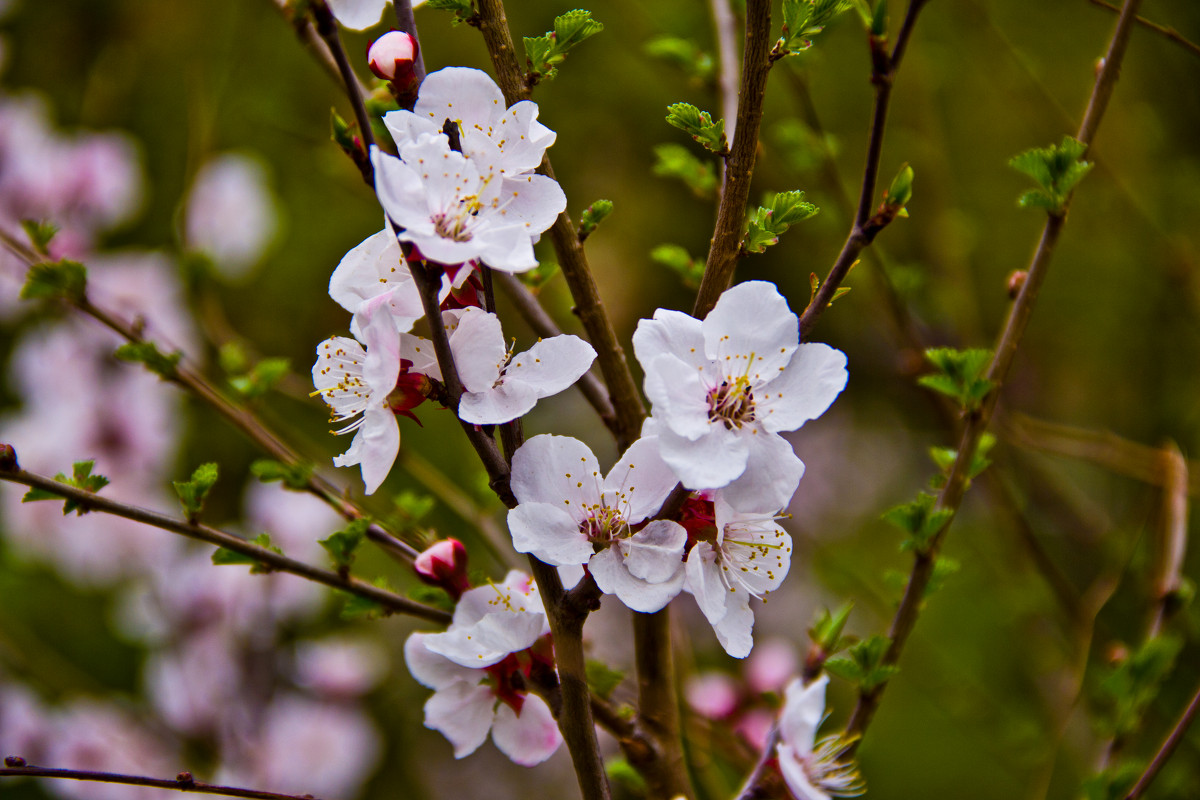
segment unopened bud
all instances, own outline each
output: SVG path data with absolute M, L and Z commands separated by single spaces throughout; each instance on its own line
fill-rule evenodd
M 0 444 L 0 471 L 13 471 L 19 468 L 16 451 L 11 444 Z
M 411 90 L 415 81 L 415 65 L 418 49 L 417 41 L 409 34 L 402 31 L 390 31 L 379 38 L 369 47 L 367 56 L 370 70 L 379 78 L 392 82 L 395 86 L 394 92 L 404 93 Z
M 4 766 L 12 768 L 27 766 L 26 761 L 23 757 L 14 755 L 5 757 L 4 762 Z
M 440 587 L 456 600 L 470 587 L 467 571 L 468 554 L 463 544 L 455 539 L 449 538 L 435 543 L 418 555 L 414 562 L 414 568 L 420 580 L 429 584 Z
M 1008 276 L 1007 283 L 1007 289 L 1010 299 L 1015 299 L 1019 294 L 1023 287 L 1028 276 L 1027 270 L 1015 270 Z

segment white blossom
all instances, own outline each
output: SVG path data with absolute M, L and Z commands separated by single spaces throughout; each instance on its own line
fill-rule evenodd
M 578 337 L 564 334 L 540 340 L 526 352 L 514 354 L 507 350 L 498 316 L 476 308 L 445 312 L 451 350 L 465 391 L 461 398 L 458 411 L 460 418 L 472 424 L 498 424 L 508 422 L 529 412 L 539 399 L 559 393 L 570 387 L 588 370 L 596 356 L 595 349 Z
M 334 15 L 341 24 L 347 28 L 360 31 L 370 28 L 379 23 L 383 13 L 391 4 L 391 0 L 328 0 L 328 4 Z M 412 0 L 411 5 L 414 9 L 423 4 L 426 0 Z
M 382 308 L 390 316 L 399 332 L 410 332 L 415 322 L 424 316 L 420 294 L 394 233 L 388 224 L 382 231 L 372 235 L 346 253 L 331 276 L 329 284 L 329 293 L 332 299 L 352 314 L 351 333 L 358 337 L 362 336 L 362 318 L 370 316 Z
M 806 686 L 797 678 L 788 685 L 779 722 L 780 741 L 776 747 L 779 769 L 793 795 L 799 800 L 828 800 L 832 797 L 852 797 L 862 794 L 864 789 L 860 776 L 852 764 L 840 762 L 838 757 L 845 743 L 836 736 L 817 742 L 816 733 L 825 715 L 825 692 L 829 677 L 823 674 Z
M 641 320 L 633 338 L 636 355 L 646 373 L 645 390 L 654 407 L 643 434 L 659 436 L 662 456 L 686 487 L 696 489 L 725 488 L 725 498 L 732 506 L 749 510 L 784 507 L 797 486 L 805 467 L 779 433 L 793 430 L 824 412 L 846 384 L 845 354 L 823 344 L 798 344 L 797 318 L 771 283 L 749 281 L 726 291 L 703 322 L 677 311 L 659 309 L 652 320 Z
M 648 613 L 662 609 L 681 589 L 685 579 L 681 558 L 688 533 L 678 522 L 655 519 L 636 532 L 632 529 L 657 512 L 676 484 L 675 476 L 659 456 L 657 439 L 644 437 L 633 444 L 607 476 L 601 476 L 598 461 L 586 445 L 568 436 L 536 435 L 514 453 L 511 486 L 520 504 L 507 514 L 515 548 L 554 566 L 575 567 L 586 563 L 599 588 L 616 596 L 631 609 Z

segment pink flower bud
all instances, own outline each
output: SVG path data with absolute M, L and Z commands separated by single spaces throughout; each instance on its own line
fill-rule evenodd
M 414 568 L 419 578 L 424 582 L 442 588 L 456 600 L 470 587 L 467 571 L 468 554 L 463 544 L 456 539 L 450 538 L 435 543 L 420 554 L 414 562 Z
M 414 62 L 416 61 L 418 48 L 417 41 L 410 35 L 402 31 L 390 31 L 379 38 L 369 47 L 367 55 L 370 69 L 375 75 L 396 85 L 396 89 L 404 92 L 414 89 Z

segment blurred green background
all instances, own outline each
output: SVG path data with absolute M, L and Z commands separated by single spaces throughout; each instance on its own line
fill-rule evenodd
M 976 487 L 949 537 L 946 554 L 962 566 L 931 599 L 860 755 L 871 797 L 1072 798 L 1093 771 L 1103 740 L 1101 682 L 1114 644 L 1139 645 L 1150 603 L 1148 580 L 1162 489 L 1129 476 L 1130 449 L 1084 432 L 1046 432 L 1014 413 L 1156 447 L 1171 439 L 1188 455 L 1200 451 L 1200 90 L 1200 55 L 1143 28 L 1136 30 L 1116 94 L 1091 154 L 1097 166 L 1083 182 L 1004 399 L 996 470 Z M 990 346 L 1007 307 L 1006 276 L 1029 261 L 1044 216 L 1015 206 L 1028 181 L 1005 165 L 1014 154 L 1075 132 L 1115 15 L 1086 0 L 929 3 L 898 76 L 881 166 L 882 187 L 905 161 L 917 174 L 909 218 L 890 226 L 848 280 L 853 290 L 824 315 L 814 337 L 848 353 L 851 382 L 832 410 L 794 436 L 808 471 L 791 509 L 797 545 L 790 579 L 758 614 L 757 634 L 790 637 L 803 652 L 806 625 L 819 608 L 853 600 L 852 633 L 883 631 L 900 592 L 888 571 L 908 571 L 909 558 L 878 514 L 912 496 L 934 471 L 927 447 L 953 444 L 934 402 L 915 382 L 920 345 Z M 208 322 L 207 363 L 230 337 L 292 362 L 303 390 L 316 343 L 347 328 L 349 317 L 326 296 L 328 276 L 344 252 L 380 227 L 380 209 L 352 166 L 329 140 L 330 107 L 351 119 L 348 106 L 269 0 L 211 0 L 202 4 L 137 0 L 25 0 L 0 25 L 6 46 L 5 92 L 33 89 L 47 96 L 63 128 L 124 129 L 141 141 L 149 183 L 144 214 L 108 239 L 110 246 L 176 247 L 177 206 L 196 169 L 209 154 L 235 148 L 267 161 L 283 214 L 283 231 L 259 268 L 236 284 L 191 277 L 193 306 Z M 718 113 L 714 88 L 644 54 L 646 41 L 667 34 L 714 48 L 708 3 L 612 1 L 589 7 L 607 29 L 573 51 L 558 77 L 535 90 L 543 122 L 559 133 L 551 155 L 574 217 L 597 197 L 613 200 L 616 210 L 587 244 L 601 291 L 622 339 L 657 307 L 691 309 L 692 292 L 648 255 L 657 244 L 676 243 L 703 259 L 715 205 L 652 173 L 654 145 L 691 142 L 664 122 L 665 106 L 682 99 Z M 778 64 L 771 77 L 752 202 L 769 191 L 802 189 L 822 210 L 763 255 L 745 259 L 738 277 L 775 280 L 798 312 L 808 300 L 810 272 L 824 276 L 848 230 L 847 197 L 856 198 L 872 99 L 865 36 L 851 13 L 818 37 L 813 50 Z M 395 667 L 371 704 L 388 737 L 387 754 L 364 796 L 414 798 L 576 796 L 565 753 L 531 772 L 510 764 L 489 745 L 457 765 L 441 736 L 421 728 L 422 691 L 404 670 L 399 648 L 412 623 L 396 619 L 362 625 L 387 641 Z M 0 666 L 50 697 L 73 693 L 68 671 L 40 672 L 4 663 L 6 651 L 21 651 L 26 665 L 65 659 L 112 693 L 136 692 L 140 653 L 107 633 L 106 603 L 0 548 Z M 223 466 L 210 519 L 233 520 L 255 450 L 207 409 L 191 404 L 177 479 L 204 460 Z M 423 410 L 423 428 L 402 421 L 404 451 L 418 453 L 492 512 L 484 478 L 447 414 Z M 1127 754 L 1138 764 L 1150 756 L 1195 688 L 1200 673 L 1195 616 L 1186 611 L 1172 624 L 1187 644 Z M 262 415 L 323 464 L 347 442 L 329 437 L 321 402 L 275 393 L 260 403 Z M 436 10 L 417 11 L 425 64 L 489 67 L 480 34 Z M 610 464 L 615 452 L 579 397 L 569 394 L 538 406 L 525 430 L 583 437 Z M 1093 622 L 1071 623 L 1029 553 L 1031 537 L 1085 606 L 1108 577 L 1120 582 Z M 681 599 L 681 667 L 736 670 L 688 599 Z M 1190 736 L 1150 796 L 1200 798 L 1200 730 Z M 705 797 L 727 796 L 737 783 L 734 754 L 702 737 L 693 746 Z M 629 657 L 621 612 L 610 598 L 590 632 L 595 654 L 620 664 Z M 524 0 L 507 9 L 514 36 L 540 34 L 570 5 Z M 1200 40 L 1200 6 L 1188 0 L 1155 0 L 1142 13 Z M 439 503 L 425 523 L 471 543 L 476 567 L 501 574 L 460 519 Z M 426 491 L 401 458 L 400 467 L 368 505 L 382 512 L 400 490 Z M 561 276 L 540 293 L 567 331 L 577 331 Z M 1082 441 L 1104 443 L 1110 466 L 1045 451 Z M 834 680 L 829 731 L 843 722 L 853 702 L 853 688 Z M 407 588 L 413 581 L 376 555 L 360 565 Z M 346 34 L 347 50 L 364 77 L 369 34 Z M 889 283 L 920 339 L 901 336 L 889 303 Z M 33 785 L 0 783 L 0 798 L 41 798 Z M 531 337 L 510 312 L 505 331 L 527 345 Z M 1200 575 L 1200 547 L 1190 548 L 1186 574 Z M 320 629 L 342 625 L 331 609 Z

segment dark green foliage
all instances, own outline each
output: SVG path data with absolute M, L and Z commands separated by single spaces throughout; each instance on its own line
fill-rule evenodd
M 682 145 L 667 143 L 654 146 L 655 162 L 653 171 L 656 176 L 678 179 L 684 183 L 698 198 L 710 198 L 714 196 L 718 185 L 715 168 L 712 164 L 698 158 Z
M 263 574 L 271 572 L 272 568 L 253 556 L 248 555 L 222 547 L 220 547 L 212 554 L 212 564 L 217 565 L 251 565 L 250 574 Z M 249 542 L 281 555 L 283 554 L 280 548 L 272 544 L 269 533 L 263 532 Z
M 677 274 L 686 287 L 693 289 L 698 287 L 703 276 L 705 263 L 696 261 L 683 247 L 672 244 L 663 244 L 654 248 L 651 253 L 651 258 Z
M 54 480 L 67 485 L 91 493 L 95 493 L 110 483 L 109 479 L 101 475 L 93 475 L 94 461 L 88 460 L 73 463 L 72 477 L 68 478 L 64 473 L 58 473 Z M 22 502 L 31 502 L 43 500 L 53 500 L 64 499 L 63 515 L 67 515 L 74 511 L 80 516 L 89 511 L 76 500 L 66 499 L 50 490 L 32 488 L 22 497 Z
M 773 51 L 776 55 L 789 55 L 809 49 L 812 45 L 811 38 L 822 31 L 827 24 L 836 16 L 853 7 L 853 3 L 848 0 L 784 0 L 782 34 Z
M 984 349 L 957 350 L 952 348 L 930 348 L 925 353 L 927 358 L 938 371 L 933 374 L 922 376 L 917 380 L 920 385 L 955 399 L 965 412 L 975 410 L 993 387 L 992 382 L 983 376 L 992 360 L 992 352 Z
M 349 569 L 354 560 L 356 550 L 361 543 L 372 521 L 367 518 L 360 518 L 349 523 L 347 527 L 334 533 L 318 542 L 329 554 L 332 565 L 339 570 Z
M 849 648 L 847 656 L 841 656 L 829 659 L 824 666 L 829 673 L 854 683 L 863 691 L 869 691 L 885 682 L 898 672 L 898 667 L 881 663 L 890 645 L 890 640 L 886 636 L 876 635 L 855 644 Z
M 554 30 L 538 37 L 523 37 L 527 61 L 532 77 L 536 79 L 553 79 L 557 74 L 557 67 L 564 61 L 569 50 L 580 43 L 603 30 L 603 24 L 593 19 L 589 11 L 577 9 L 558 16 L 554 22 Z
M 214 463 L 206 463 L 199 466 L 193 473 L 190 481 L 174 481 L 173 486 L 187 516 L 188 520 L 194 522 L 199 517 L 208 494 L 218 478 L 218 465 Z
M 1073 189 L 1091 169 L 1094 164 L 1081 160 L 1087 148 L 1084 144 L 1069 136 L 1065 136 L 1060 145 L 1028 150 L 1009 160 L 1009 166 L 1030 177 L 1038 184 L 1039 188 L 1028 190 L 1019 197 L 1018 202 L 1022 208 L 1042 208 L 1053 214 L 1061 214 Z
M 174 380 L 177 376 L 177 367 L 182 358 L 182 352 L 176 351 L 170 354 L 163 354 L 153 342 L 144 341 L 127 343 L 118 347 L 114 354 L 118 359 L 132 363 L 140 363 L 165 380 Z
M 902 549 L 921 551 L 925 550 L 936 535 L 953 516 L 954 512 L 950 509 L 936 509 L 937 498 L 933 495 L 922 491 L 913 501 L 894 507 L 883 514 L 881 518 L 909 535 L 902 544 Z
M 659 36 L 648 41 L 644 46 L 644 51 L 648 56 L 668 63 L 679 68 L 696 81 L 706 84 L 712 80 L 715 72 L 715 63 L 711 55 L 702 50 L 691 40 L 669 36 Z
M 251 466 L 251 471 L 259 480 L 266 482 L 281 481 L 286 488 L 297 490 L 305 490 L 313 474 L 314 466 L 310 463 L 306 462 L 290 465 L 268 459 L 260 459 L 253 462 Z

